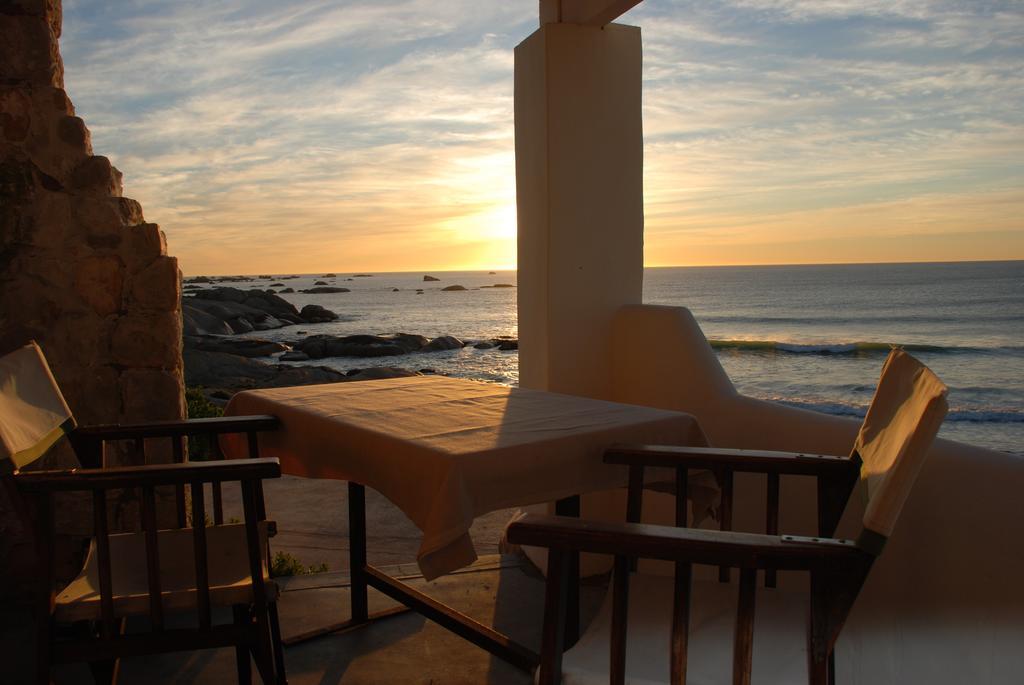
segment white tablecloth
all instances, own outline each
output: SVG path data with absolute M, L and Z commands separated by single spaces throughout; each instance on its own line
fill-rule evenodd
M 694 417 L 683 413 L 436 376 L 405 378 L 247 391 L 236 394 L 227 407 L 227 415 L 273 414 L 281 420 L 281 430 L 260 437 L 261 456 L 279 457 L 284 473 L 307 477 L 351 480 L 374 488 L 396 504 L 424 533 L 417 562 L 429 580 L 473 562 L 477 558 L 468 532 L 475 516 L 503 508 L 545 502 L 575 494 L 623 486 L 626 482 L 626 468 L 602 464 L 603 451 L 614 443 L 703 445 L 707 442 Z M 246 456 L 244 436 L 225 436 L 221 444 L 229 458 Z

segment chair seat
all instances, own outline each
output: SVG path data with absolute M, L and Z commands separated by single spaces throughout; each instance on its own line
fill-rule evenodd
M 206 527 L 208 571 L 211 606 L 221 606 L 251 603 L 253 598 L 245 525 L 240 523 Z M 140 532 L 109 535 L 114 613 L 118 616 L 150 614 L 145 535 Z M 197 601 L 193 529 L 159 530 L 158 539 L 162 601 L 165 612 L 193 610 Z M 56 621 L 64 623 L 101 618 L 97 548 L 95 538 L 91 541 L 82 572 L 56 597 Z M 264 567 L 267 600 L 274 601 L 278 594 L 278 587 L 268 576 Z M 267 552 L 267 530 L 265 524 L 260 524 L 260 554 L 265 560 Z
M 808 603 L 805 592 L 759 587 L 756 597 L 752 682 L 758 685 L 807 683 L 808 675 L 806 654 Z M 631 578 L 627 635 L 626 683 L 633 685 L 668 684 L 673 595 L 673 578 L 663 576 L 636 574 Z M 687 673 L 687 685 L 727 685 L 732 683 L 733 638 L 738 597 L 738 584 L 695 580 L 692 586 Z M 568 685 L 608 685 L 612 603 L 610 590 L 601 609 L 577 644 L 563 656 L 563 684 Z

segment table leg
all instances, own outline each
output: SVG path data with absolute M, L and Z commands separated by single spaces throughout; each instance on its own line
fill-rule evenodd
M 353 623 L 362 623 L 368 621 L 368 605 L 366 571 L 366 531 L 365 486 L 349 480 L 348 485 L 349 531 L 351 592 L 351 618 Z
M 580 556 L 578 551 L 572 551 L 567 554 L 566 562 L 568 579 L 566 598 L 566 620 L 564 636 L 564 646 L 566 650 L 573 646 L 579 639 L 580 623 Z M 574 495 L 556 501 L 555 512 L 557 516 L 580 517 L 580 495 Z

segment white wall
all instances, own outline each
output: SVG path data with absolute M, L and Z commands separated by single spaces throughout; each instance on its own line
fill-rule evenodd
M 1024 528 L 1024 460 L 1014 455 L 937 439 L 882 556 L 878 560 L 840 638 L 837 650 L 837 681 L 841 683 L 1024 683 Z M 689 311 L 675 307 L 631 306 L 620 310 L 613 325 L 613 399 L 693 413 L 714 445 L 844 455 L 850 451 L 859 422 L 786 407 L 738 395 Z M 814 534 L 814 492 L 811 478 L 782 478 L 780 529 L 789 533 Z M 737 477 L 735 529 L 764 532 L 764 476 Z M 856 537 L 864 502 L 855 492 L 839 530 L 841 536 Z M 660 353 L 656 356 L 642 353 L 651 340 L 657 341 Z M 671 511 L 649 512 L 665 522 L 671 521 Z

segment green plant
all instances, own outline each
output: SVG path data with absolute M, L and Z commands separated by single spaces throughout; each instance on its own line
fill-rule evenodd
M 187 413 L 189 418 L 210 418 L 223 416 L 223 409 L 208 400 L 201 387 L 195 386 L 186 389 L 185 395 L 187 407 Z
M 188 387 L 185 394 L 188 418 L 192 419 L 203 418 L 214 418 L 223 416 L 223 409 L 210 401 L 206 396 L 201 387 Z M 211 436 L 191 436 L 188 441 L 188 457 L 190 461 L 204 461 L 216 458 L 215 447 Z
M 273 557 L 270 569 L 270 575 L 273 577 L 278 577 L 302 575 L 327 572 L 329 569 L 326 563 L 322 563 L 315 565 L 306 566 L 302 564 L 300 560 L 293 555 L 289 553 L 279 551 Z

